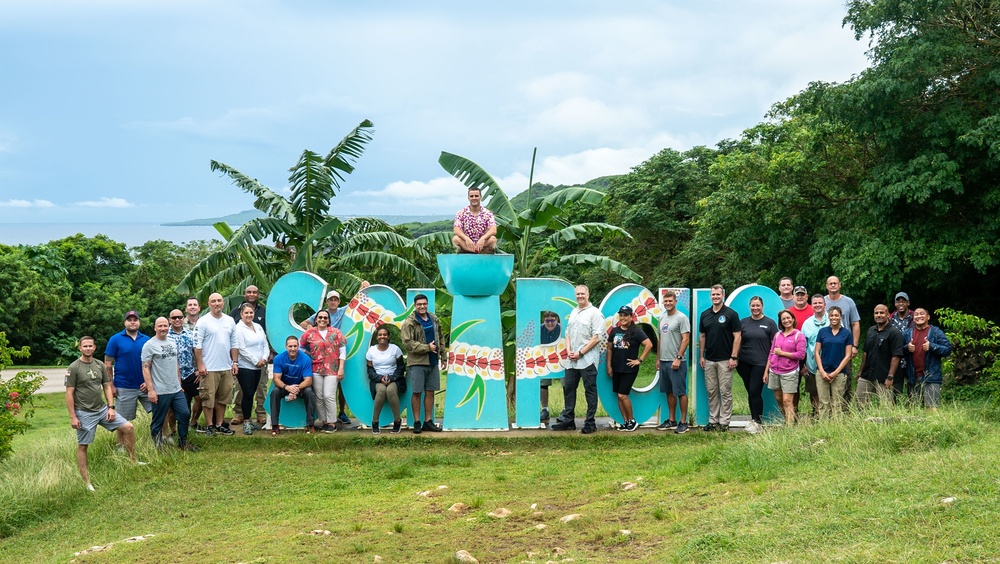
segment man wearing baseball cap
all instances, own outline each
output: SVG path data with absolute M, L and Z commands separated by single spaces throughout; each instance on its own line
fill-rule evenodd
M 149 340 L 148 336 L 139 332 L 141 320 L 136 310 L 129 310 L 124 317 L 124 330 L 109 338 L 105 351 L 104 363 L 109 374 L 113 378 L 112 391 L 117 413 L 130 422 L 135 419 L 139 402 L 147 413 L 151 412 L 152 406 L 146 393 L 146 387 L 142 372 L 141 353 L 143 345 Z M 116 431 L 119 446 L 124 444 L 124 435 L 120 429 Z
M 901 332 L 914 327 L 913 311 L 909 309 L 910 301 L 907 293 L 900 291 L 895 295 L 894 304 L 894 311 L 889 320 L 890 324 Z

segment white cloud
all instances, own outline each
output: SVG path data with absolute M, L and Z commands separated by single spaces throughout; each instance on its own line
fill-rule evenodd
M 435 178 L 427 181 L 394 181 L 381 190 L 369 191 L 354 191 L 348 195 L 352 198 L 356 198 L 369 207 L 376 205 L 381 201 L 398 203 L 398 209 L 405 210 L 406 215 L 418 215 L 422 213 L 438 213 L 442 210 L 456 209 L 467 204 L 466 190 L 462 183 L 451 176 Z
M 77 202 L 73 205 L 82 207 L 111 208 L 120 209 L 127 208 L 134 208 L 136 205 L 122 198 L 113 198 L 103 197 L 98 200 L 94 200 Z
M 16 199 L 11 199 L 0 203 L 0 207 L 21 208 L 52 208 L 56 206 L 51 201 L 38 199 L 29 201 L 30 200 Z

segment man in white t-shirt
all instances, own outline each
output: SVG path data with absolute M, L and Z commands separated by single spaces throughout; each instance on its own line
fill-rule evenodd
M 232 398 L 233 378 L 238 369 L 238 350 L 234 331 L 235 323 L 230 316 L 223 314 L 224 298 L 218 293 L 213 293 L 209 298 L 209 314 L 202 316 L 197 323 L 194 350 L 197 373 L 201 378 L 199 385 L 199 391 L 207 423 L 206 436 L 213 436 L 217 434 L 232 435 L 233 431 L 222 425 L 226 407 Z

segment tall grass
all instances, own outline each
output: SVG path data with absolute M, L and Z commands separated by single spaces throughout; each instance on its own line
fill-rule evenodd
M 358 433 L 312 436 L 298 434 L 200 439 L 202 453 L 157 452 L 151 448 L 146 423 L 139 421 L 139 455 L 151 465 L 138 468 L 114 452 L 113 435 L 102 431 L 92 449 L 91 474 L 99 492 L 85 493 L 73 459 L 75 441 L 64 413 L 51 411 L 36 418 L 37 427 L 19 439 L 11 462 L 0 468 L 0 562 L 65 561 L 84 548 L 151 532 L 155 537 L 79 558 L 80 562 L 141 561 L 183 562 L 199 560 L 371 562 L 377 554 L 387 561 L 445 561 L 462 548 L 484 561 L 575 560 L 579 562 L 891 561 L 926 562 L 987 560 L 1000 552 L 993 514 L 1000 495 L 1000 435 L 996 410 L 951 405 L 934 414 L 902 408 L 876 408 L 831 422 L 772 428 L 761 434 L 719 433 L 602 432 L 593 436 L 539 432 L 523 438 L 493 433 L 469 437 L 448 434 L 383 436 Z M 487 515 L 501 507 L 511 510 L 503 520 Z M 583 517 L 563 524 L 558 519 L 574 512 Z M 314 529 L 331 531 L 331 535 L 308 535 Z M 464 511 L 448 511 L 456 503 L 466 504 Z M 556 559 L 553 547 L 566 551 Z

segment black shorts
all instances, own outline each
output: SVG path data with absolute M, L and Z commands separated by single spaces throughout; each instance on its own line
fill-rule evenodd
M 196 381 L 196 374 L 193 373 L 187 377 L 182 379 L 181 383 L 182 389 L 188 401 L 189 401 L 198 396 L 198 384 Z
M 638 376 L 638 372 L 634 372 L 624 373 L 614 372 L 612 378 L 614 393 L 622 395 L 628 395 L 632 390 L 634 383 Z

